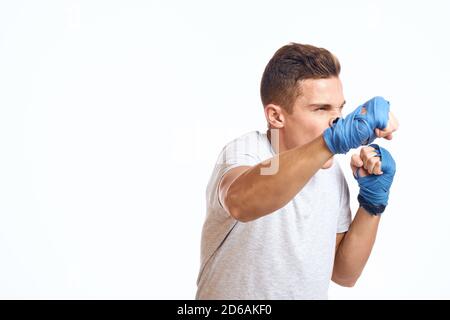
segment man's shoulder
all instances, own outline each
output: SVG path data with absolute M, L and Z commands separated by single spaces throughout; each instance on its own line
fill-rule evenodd
M 237 137 L 226 143 L 225 147 L 229 145 L 232 145 L 237 144 L 241 142 L 245 142 L 249 143 L 253 142 L 255 143 L 264 136 L 264 134 L 257 130 L 253 130 L 245 133 Z
M 270 157 L 270 144 L 268 145 L 267 138 L 264 133 L 254 130 L 243 134 L 226 143 L 222 149 L 217 160 L 217 164 L 222 165 L 234 165 L 238 164 L 245 165 L 254 165 L 269 157 Z
M 235 153 L 234 152 L 257 154 L 266 148 L 266 142 L 267 138 L 265 133 L 261 133 L 259 130 L 255 130 L 243 134 L 226 143 L 222 151 Z

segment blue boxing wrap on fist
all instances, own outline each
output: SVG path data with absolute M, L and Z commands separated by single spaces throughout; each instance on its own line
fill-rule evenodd
M 346 154 L 350 149 L 357 148 L 362 145 L 366 145 L 374 141 L 377 137 L 375 133 L 376 128 L 382 130 L 386 128 L 388 124 L 390 107 L 390 103 L 382 97 L 374 97 L 357 108 L 345 118 L 337 118 L 332 125 L 324 131 L 323 136 L 326 143 L 330 151 L 334 154 Z M 363 115 L 363 108 L 367 111 Z
M 358 200 L 361 206 L 368 212 L 373 215 L 377 215 L 383 213 L 388 203 L 389 193 L 390 187 L 391 187 L 396 170 L 396 164 L 390 153 L 385 149 L 375 144 L 371 144 L 381 161 L 381 169 L 384 174 L 378 175 L 370 175 L 362 177 L 359 176 L 359 167 L 356 171 L 355 178 L 359 184 L 360 190 L 358 197 Z

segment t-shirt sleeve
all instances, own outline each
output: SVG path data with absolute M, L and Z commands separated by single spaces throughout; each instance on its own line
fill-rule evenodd
M 350 225 L 352 221 L 351 211 L 350 206 L 350 197 L 348 185 L 344 175 L 339 167 L 340 178 L 341 184 L 341 191 L 340 204 L 337 223 L 337 233 L 342 233 L 348 231 Z
M 218 187 L 223 176 L 232 169 L 241 166 L 254 166 L 262 161 L 258 153 L 259 141 L 252 135 L 247 135 L 232 141 L 225 146 L 220 154 L 216 164 L 216 168 L 215 195 L 215 199 L 222 208 L 223 207 L 218 198 Z
M 227 172 L 233 168 L 240 166 L 253 166 L 257 164 L 262 161 L 259 155 L 259 141 L 254 134 L 248 134 L 244 136 L 234 140 L 229 143 L 223 148 L 218 160 L 217 164 L 220 168 L 220 175 L 219 179 Z

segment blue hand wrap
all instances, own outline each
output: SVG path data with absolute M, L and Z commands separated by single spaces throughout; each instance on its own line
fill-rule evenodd
M 369 213 L 375 215 L 383 213 L 388 203 L 389 193 L 390 187 L 391 187 L 396 170 L 396 164 L 390 153 L 385 149 L 375 144 L 369 145 L 374 148 L 381 160 L 381 169 L 384 174 L 378 175 L 370 175 L 363 177 L 359 177 L 359 168 L 356 172 L 355 178 L 359 184 L 360 190 L 358 197 L 358 200 L 361 206 Z
M 377 138 L 375 132 L 375 128 L 382 130 L 386 128 L 388 124 L 390 105 L 388 101 L 381 97 L 374 97 L 357 108 L 345 118 L 339 118 L 334 121 L 333 125 L 325 130 L 323 134 L 324 139 L 328 147 L 333 154 L 344 154 L 353 148 L 357 148 L 362 145 L 366 145 L 372 142 Z M 366 108 L 366 113 L 361 115 L 362 108 Z

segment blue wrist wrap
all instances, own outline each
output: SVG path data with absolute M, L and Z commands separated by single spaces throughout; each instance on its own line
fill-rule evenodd
M 375 144 L 369 145 L 374 148 L 381 160 L 381 169 L 384 174 L 378 175 L 370 175 L 363 177 L 359 177 L 359 169 L 356 171 L 355 178 L 359 184 L 360 190 L 358 197 L 358 201 L 363 208 L 371 214 L 375 215 L 383 213 L 388 203 L 389 193 L 390 187 L 391 187 L 396 170 L 396 164 L 390 153 L 385 149 Z
M 388 101 L 381 97 L 374 97 L 357 108 L 345 118 L 339 118 L 334 121 L 333 125 L 325 130 L 323 134 L 324 139 L 328 147 L 333 154 L 344 154 L 353 148 L 357 148 L 362 145 L 366 145 L 372 142 L 377 138 L 375 132 L 376 127 L 381 130 L 386 128 L 388 123 L 390 106 Z M 366 113 L 362 114 L 362 108 L 366 108 Z

